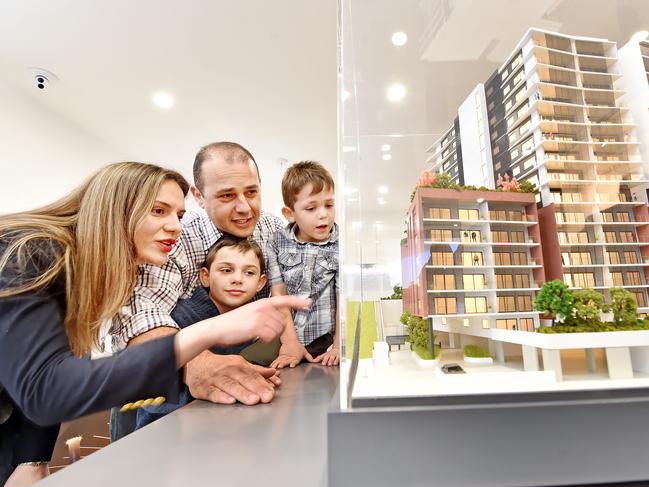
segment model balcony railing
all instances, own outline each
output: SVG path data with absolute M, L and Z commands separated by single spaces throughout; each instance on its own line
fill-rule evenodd
M 543 134 L 543 139 L 541 139 L 545 142 L 570 142 L 577 141 L 580 139 L 575 138 L 575 137 L 563 135 Z
M 613 85 L 611 84 L 604 84 L 588 83 L 584 83 L 581 85 L 585 88 L 590 89 L 612 90 L 614 89 Z
M 542 116 L 540 120 L 550 122 L 565 123 L 563 122 L 572 123 L 578 123 L 576 119 L 574 118 L 567 117 L 547 116 Z
M 566 161 L 574 161 L 579 160 L 577 155 L 575 154 L 568 154 L 550 153 L 546 152 L 544 158 L 545 161 L 553 160 Z

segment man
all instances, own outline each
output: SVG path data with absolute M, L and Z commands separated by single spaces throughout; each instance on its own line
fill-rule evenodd
M 232 142 L 217 142 L 203 147 L 196 156 L 193 169 L 195 186 L 190 189 L 199 206 L 206 210 L 184 217 L 182 234 L 169 256 L 169 262 L 163 267 L 145 266 L 140 274 L 133 298 L 118 317 L 112 333 L 118 347 L 131 346 L 165 335 L 177 332 L 178 327 L 170 315 L 178 300 L 190 297 L 199 284 L 199 269 L 209 249 L 224 232 L 241 237 L 251 236 L 264 250 L 273 233 L 282 226 L 281 220 L 273 215 L 260 211 L 261 201 L 260 179 L 256 163 L 250 152 L 240 145 Z M 238 355 L 218 355 L 205 351 L 186 366 L 185 381 L 193 397 L 218 403 L 229 404 L 239 401 L 247 405 L 272 402 L 276 388 L 281 382 L 275 370 L 250 364 Z M 302 359 L 301 349 L 280 349 L 280 356 L 288 356 L 291 364 Z M 268 297 L 268 286 L 254 297 Z

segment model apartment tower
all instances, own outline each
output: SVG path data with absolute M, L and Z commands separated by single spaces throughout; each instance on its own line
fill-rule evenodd
M 507 176 L 535 184 L 546 280 L 561 279 L 573 288 L 591 287 L 604 293 L 612 286 L 621 286 L 634 293 L 641 311 L 648 311 L 647 291 L 649 260 L 649 215 L 647 211 L 647 171 L 642 155 L 649 147 L 641 138 L 649 133 L 646 90 L 643 105 L 639 94 L 629 92 L 623 49 L 619 54 L 615 43 L 602 39 L 586 38 L 530 29 L 500 68 L 483 84 L 478 84 L 460 107 L 454 125 L 427 150 L 434 172 L 448 172 L 456 183 L 494 188 L 498 186 L 498 176 Z M 635 42 L 634 63 L 637 78 L 632 84 L 634 90 L 647 89 L 647 69 L 649 62 L 647 44 Z M 642 113 L 642 127 L 636 126 L 632 109 Z

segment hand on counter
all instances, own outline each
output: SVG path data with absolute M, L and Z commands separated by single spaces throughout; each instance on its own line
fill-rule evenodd
M 239 355 L 217 355 L 210 352 L 203 352 L 187 364 L 185 381 L 193 397 L 221 404 L 232 404 L 237 401 L 247 405 L 253 405 L 260 402 L 265 403 L 271 402 L 275 395 L 275 388 L 282 383 L 276 370 L 251 364 Z
M 339 347 L 332 347 L 330 350 L 320 355 L 314 359 L 314 362 L 320 363 L 326 366 L 335 366 L 339 365 L 340 357 Z
M 283 342 L 280 348 L 278 357 L 271 363 L 271 367 L 278 369 L 280 369 L 288 366 L 292 368 L 296 366 L 305 358 L 308 362 L 315 362 L 312 356 L 298 340 L 292 340 L 290 341 Z

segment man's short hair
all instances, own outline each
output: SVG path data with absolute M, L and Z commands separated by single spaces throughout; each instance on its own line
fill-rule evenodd
M 313 161 L 301 161 L 288 168 L 283 177 L 282 182 L 282 195 L 285 206 L 292 209 L 296 200 L 296 196 L 302 189 L 306 185 L 310 183 L 313 186 L 311 194 L 316 194 L 326 189 L 335 189 L 334 181 L 330 173 L 320 163 Z
M 232 247 L 244 254 L 250 251 L 253 251 L 259 262 L 260 271 L 261 275 L 265 273 L 265 261 L 263 253 L 258 244 L 252 239 L 233 236 L 234 235 L 224 234 L 209 250 L 204 263 L 203 264 L 209 271 L 218 251 L 226 247 Z
M 200 149 L 196 155 L 193 166 L 193 173 L 194 183 L 197 188 L 202 191 L 203 186 L 202 171 L 203 163 L 208 160 L 213 156 L 218 154 L 228 162 L 241 162 L 246 163 L 252 159 L 260 181 L 259 169 L 255 160 L 251 153 L 241 145 L 237 143 L 225 141 L 221 141 L 208 144 Z

